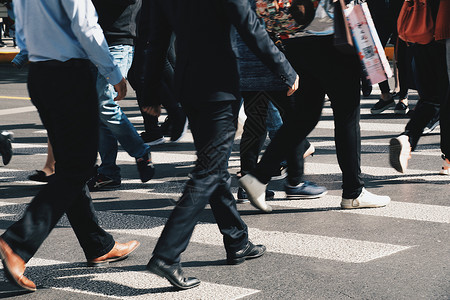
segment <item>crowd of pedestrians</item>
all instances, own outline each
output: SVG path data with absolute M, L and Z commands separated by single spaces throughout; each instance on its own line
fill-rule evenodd
M 315 152 L 307 137 L 319 122 L 326 94 L 330 100 L 334 118 L 336 154 L 342 173 L 342 196 L 340 205 L 343 209 L 376 208 L 389 205 L 390 196 L 372 194 L 365 187 L 361 174 L 360 91 L 370 95 L 371 86 L 361 76 L 361 66 L 357 54 L 341 52 L 334 44 L 333 0 L 290 1 L 250 0 L 126 0 L 118 1 L 96 0 L 14 0 L 16 38 L 20 51 L 12 63 L 19 68 L 29 61 L 28 91 L 48 135 L 47 160 L 43 168 L 31 175 L 30 179 L 47 183 L 33 199 L 20 220 L 11 225 L 0 237 L 0 254 L 8 279 L 27 291 L 36 291 L 34 282 L 24 276 L 26 265 L 65 213 L 85 254 L 88 266 L 94 267 L 124 259 L 140 245 L 138 241 L 119 243 L 99 225 L 89 191 L 118 188 L 121 183 L 120 169 L 116 162 L 119 142 L 128 154 L 135 159 L 141 182 L 148 182 L 155 174 L 150 147 L 166 141 L 164 135 L 175 143 L 183 136 L 189 123 L 197 156 L 195 165 L 153 251 L 147 270 L 166 279 L 179 290 L 199 286 L 200 279 L 184 276 L 179 258 L 187 247 L 201 212 L 209 204 L 223 238 L 227 264 L 234 265 L 263 255 L 267 247 L 250 242 L 247 226 L 238 211 L 236 203 L 248 201 L 259 210 L 269 214 L 273 208 L 265 202 L 275 194 L 266 187 L 271 180 L 287 177 L 284 187 L 287 199 L 315 199 L 325 195 L 328 189 L 315 183 L 304 180 L 304 159 Z M 407 44 L 395 36 L 395 21 L 401 6 L 399 1 L 368 1 L 384 47 L 389 39 L 396 42 L 399 77 L 399 103 L 395 103 L 387 80 L 380 83 L 381 97 L 370 112 L 378 114 L 393 106 L 397 114 L 408 113 L 408 88 L 418 89 L 420 99 L 403 134 L 391 139 L 389 156 L 392 167 L 403 173 L 426 125 L 439 113 L 443 164 L 440 174 L 450 175 L 450 92 L 449 88 L 450 54 L 449 1 L 428 0 L 436 26 L 434 40 L 427 45 Z M 242 104 L 247 115 L 241 142 L 238 199 L 231 193 L 228 163 L 235 136 L 239 109 Z M 136 92 L 138 104 L 144 120 L 145 131 L 139 135 L 121 108 L 119 100 L 124 99 L 127 92 L 126 77 Z M 0 152 L 5 166 L 10 162 L 12 155 L 12 133 L 0 133 Z M 168 114 L 168 120 L 160 126 L 157 121 L 163 105 Z M 258 162 L 268 132 L 271 141 Z M 408 70 L 414 70 L 414 80 L 408 79 Z M 101 159 L 101 166 L 95 166 L 98 153 Z

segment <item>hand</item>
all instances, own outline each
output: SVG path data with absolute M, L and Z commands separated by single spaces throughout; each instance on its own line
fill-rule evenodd
M 159 117 L 161 114 L 161 105 L 155 105 L 151 106 L 143 107 L 142 111 L 143 110 L 146 113 L 153 116 Z
M 114 87 L 115 91 L 119 94 L 114 98 L 114 101 L 118 101 L 124 99 L 126 95 L 127 91 L 127 86 L 125 78 L 121 78 L 123 79 L 118 83 L 114 85 Z
M 297 74 L 296 79 L 293 85 L 289 89 L 287 93 L 287 96 L 290 96 L 298 89 L 299 85 L 299 77 Z

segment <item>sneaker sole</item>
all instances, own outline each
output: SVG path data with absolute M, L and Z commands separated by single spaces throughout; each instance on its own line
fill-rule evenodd
M 426 135 L 429 134 L 436 129 L 437 126 L 440 126 L 438 125 L 434 126 L 430 128 L 427 128 L 423 130 L 422 135 Z
M 389 160 L 392 167 L 399 172 L 404 173 L 404 169 L 400 161 L 400 157 L 402 148 L 402 145 L 398 139 L 391 139 L 389 149 Z
M 370 208 L 374 208 L 385 207 L 388 203 L 386 204 L 375 204 L 360 206 L 356 206 L 341 204 L 341 208 L 344 209 L 353 209 Z
M 407 110 L 394 110 L 394 113 L 398 115 L 406 115 L 409 111 L 409 109 L 405 109 Z
M 277 176 L 271 177 L 271 180 L 279 180 L 283 179 L 287 177 L 287 172 L 286 172 L 282 174 Z
M 264 251 L 254 255 L 249 255 L 244 257 L 238 258 L 227 258 L 227 264 L 230 265 L 236 265 L 241 264 L 245 262 L 245 260 L 248 260 L 258 258 L 264 255 L 266 251 L 265 249 Z
M 188 125 L 188 120 L 186 117 L 186 120 L 184 124 L 183 130 L 181 134 L 177 139 L 173 140 L 171 138 L 170 142 L 172 143 L 175 143 L 181 140 L 186 133 L 187 133 Z
M 153 146 L 166 143 L 166 139 L 163 137 L 161 138 L 160 138 L 156 140 L 149 142 L 144 143 L 150 146 Z
M 314 199 L 319 198 L 327 194 L 328 191 L 326 191 L 322 193 L 317 195 L 292 195 L 286 194 L 287 198 L 287 199 L 291 200 L 300 199 Z
M 238 199 L 237 198 L 236 203 L 242 204 L 246 204 L 251 202 L 247 199 Z
M 371 114 L 379 114 L 390 108 L 395 107 L 395 103 L 393 103 L 391 104 L 386 106 L 382 108 L 377 110 L 372 110 L 371 108 Z
M 91 192 L 102 191 L 113 190 L 119 188 L 120 188 L 121 184 L 118 185 L 110 186 L 95 187 L 91 188 L 89 188 L 90 193 Z

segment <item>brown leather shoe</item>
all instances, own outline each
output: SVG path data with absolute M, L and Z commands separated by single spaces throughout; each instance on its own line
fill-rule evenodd
M 123 244 L 116 242 L 112 250 L 106 254 L 100 257 L 93 259 L 88 260 L 87 265 L 93 267 L 105 265 L 105 264 L 122 260 L 128 257 L 130 253 L 139 247 L 140 243 L 137 240 L 133 240 Z
M 25 290 L 33 292 L 36 291 L 36 285 L 30 280 L 23 275 L 25 270 L 25 264 L 24 260 L 17 255 L 13 251 L 7 243 L 0 237 L 0 256 L 4 267 L 4 271 L 6 276 L 9 280 Z

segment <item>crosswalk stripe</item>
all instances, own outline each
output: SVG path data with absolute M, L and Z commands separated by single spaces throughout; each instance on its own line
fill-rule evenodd
M 399 134 L 403 132 L 405 128 L 405 124 L 384 123 L 360 122 L 360 125 L 361 131 L 367 131 L 386 132 L 390 132 L 394 133 Z M 326 120 L 321 120 L 323 121 L 319 121 L 315 128 L 318 129 L 334 129 L 334 121 Z
M 22 113 L 28 112 L 37 111 L 37 110 L 35 106 L 26 106 L 28 107 L 23 107 L 8 109 L 4 109 L 0 110 L 0 115 L 8 115 Z
M 441 166 L 441 160 L 436 160 L 436 171 L 423 170 L 413 169 L 409 169 L 404 173 L 399 173 L 392 168 L 363 166 L 361 167 L 362 173 L 364 177 L 373 177 L 385 180 L 386 178 L 393 177 L 389 179 L 392 181 L 398 180 L 407 181 L 413 181 L 419 180 L 427 182 L 428 181 L 439 181 L 445 183 L 450 181 L 450 176 L 439 175 L 438 171 Z M 305 174 L 317 175 L 328 174 L 341 174 L 341 170 L 337 164 L 333 164 L 315 163 L 307 162 L 305 165 Z
M 69 264 L 66 262 L 36 258 L 32 258 L 27 265 L 27 272 L 31 273 L 30 279 L 34 280 L 38 285 L 42 284 L 53 289 L 74 293 L 105 297 L 113 299 L 129 299 L 133 300 L 156 299 L 168 299 L 167 292 L 170 292 L 170 299 L 180 300 L 191 299 L 239 299 L 259 292 L 259 290 L 226 285 L 202 281 L 198 288 L 182 291 L 177 291 L 173 289 L 168 281 L 153 274 L 148 272 L 124 271 L 118 268 L 96 268 L 69 266 L 65 269 L 63 264 Z M 45 276 L 39 279 L 32 273 L 38 273 L 40 268 L 32 269 L 36 267 L 50 267 L 57 266 L 63 267 L 63 270 L 58 270 L 59 267 L 48 269 L 52 276 Z M 0 281 L 7 281 L 1 272 L 0 277 Z M 66 275 L 68 269 L 72 269 L 71 273 L 76 273 L 73 275 Z
M 434 205 L 415 203 L 392 201 L 387 207 L 372 209 L 366 209 L 344 210 L 340 208 L 341 196 L 326 195 L 319 199 L 305 200 L 281 200 L 286 198 L 285 193 L 280 191 L 275 191 L 275 200 L 267 201 L 268 205 L 303 209 L 326 210 L 341 213 L 349 213 L 382 217 L 386 217 L 429 222 L 444 223 L 450 223 L 450 207 L 446 206 Z M 121 192 L 136 193 L 162 197 L 167 197 L 176 200 L 181 196 L 181 189 L 185 185 L 180 183 L 180 193 L 161 192 L 148 188 L 125 190 L 121 190 Z M 395 199 L 395 194 L 390 197 Z
M 278 206 L 302 209 L 327 210 L 340 213 L 348 213 L 381 217 L 386 217 L 404 219 L 418 221 L 423 221 L 450 224 L 450 207 L 446 206 L 434 205 L 415 203 L 392 201 L 386 207 L 370 209 L 362 209 L 348 210 L 340 209 L 341 196 L 327 195 L 319 199 L 305 200 L 279 200 L 267 201 L 267 203 L 274 206 Z M 284 192 L 275 192 L 275 199 L 286 199 Z M 276 207 L 273 208 L 276 212 Z
M 269 252 L 331 260 L 352 263 L 363 263 L 399 252 L 411 247 L 405 246 L 358 240 L 297 233 L 272 231 L 265 231 L 255 228 L 249 228 L 249 235 L 253 241 L 266 245 Z M 223 245 L 223 238 L 218 229 L 216 224 L 197 224 L 193 235 L 191 239 L 192 242 L 219 246 Z M 148 229 L 114 229 L 110 231 L 123 234 L 138 235 L 157 238 L 160 236 L 163 226 L 159 226 Z
M 287 232 L 271 231 L 261 230 L 257 228 L 249 228 L 249 235 L 253 241 L 266 245 L 269 252 L 331 260 L 349 263 L 364 263 L 402 251 L 412 246 L 396 245 L 392 244 L 318 235 Z M 129 229 L 120 229 L 112 228 L 107 230 L 112 232 L 129 235 L 145 236 L 155 238 L 159 238 L 165 223 L 166 218 L 146 216 L 138 216 L 136 220 L 141 224 L 146 224 L 145 228 Z M 204 223 L 198 223 L 191 239 L 192 242 L 217 246 L 223 246 L 223 238 L 218 229 L 216 224 Z M 115 222 L 130 217 L 120 213 L 104 212 L 99 212 L 99 218 L 106 220 L 113 218 Z M 308 201 L 287 201 L 291 206 L 293 203 L 306 202 Z M 270 201 L 274 205 L 276 201 Z M 108 228 L 107 223 L 104 228 Z

